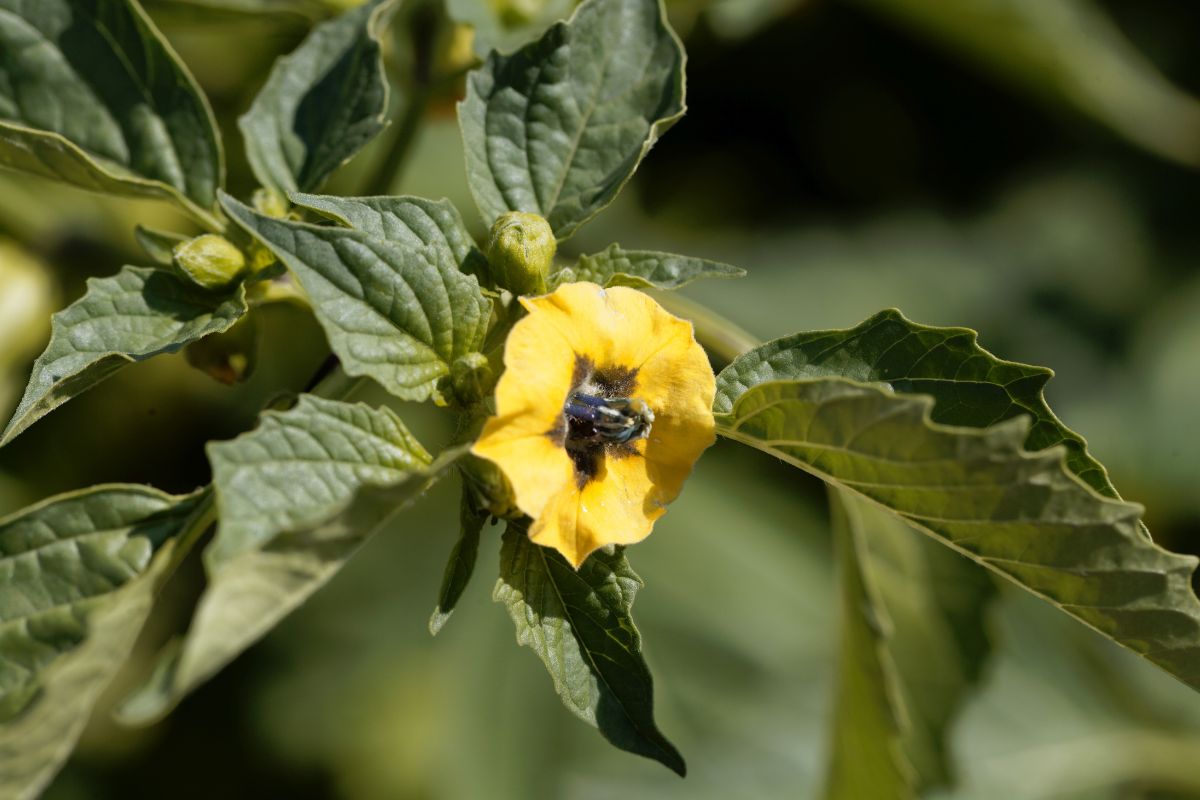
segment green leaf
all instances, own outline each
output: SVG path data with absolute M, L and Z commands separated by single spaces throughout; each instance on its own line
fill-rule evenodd
M 379 41 L 396 6 L 395 0 L 374 0 L 316 27 L 294 52 L 278 60 L 249 110 L 239 120 L 251 168 L 261 184 L 283 192 L 314 189 L 386 127 L 388 89 Z
M 330 580 L 375 531 L 417 498 L 461 456 L 462 450 L 448 450 L 434 462 L 391 411 L 304 395 L 289 412 L 264 412 L 260 427 L 233 440 L 209 445 L 221 523 L 216 536 L 204 555 L 209 581 L 184 642 L 166 648 L 150 681 L 126 700 L 119 713 L 122 720 L 131 724 L 145 724 L 163 717 L 181 698 L 237 657 Z
M 823 796 L 828 800 L 856 800 L 869 797 L 881 800 L 901 800 L 914 797 L 915 772 L 902 747 L 902 738 L 908 723 L 897 682 L 895 666 L 887 646 L 892 624 L 864 565 L 865 538 L 871 534 L 858 513 L 861 501 L 851 495 L 843 499 L 839 490 L 831 489 L 831 510 L 841 585 L 839 604 L 840 628 L 832 725 L 831 757 Z
M 409 400 L 424 400 L 437 395 L 437 380 L 448 373 L 454 359 L 481 348 L 490 318 L 490 302 L 482 295 L 477 278 L 463 274 L 438 246 L 413 247 L 405 238 L 393 241 L 356 230 L 275 219 L 257 213 L 227 195 L 222 202 L 230 217 L 275 254 L 298 278 L 312 300 L 314 310 L 347 374 L 371 377 L 396 396 Z
M 554 25 L 537 41 L 508 56 L 493 52 L 484 66 L 469 75 L 465 100 L 458 106 L 470 188 L 487 225 L 507 211 L 536 212 L 547 219 L 560 242 L 609 204 L 631 176 L 652 145 L 684 112 L 684 52 L 657 0 L 586 0 L 569 21 Z
M 197 84 L 135 0 L 0 0 L 0 52 L 7 54 L 0 64 L 0 164 L 100 192 L 170 198 L 210 226 L 218 226 L 210 213 L 223 178 L 222 153 L 211 112 Z
M 608 741 L 620 749 L 656 760 L 683 777 L 687 767 L 678 751 L 659 731 L 653 719 L 653 690 L 651 674 L 641 655 L 641 638 L 630 615 L 635 593 L 643 584 L 627 562 L 622 548 L 597 551 L 576 572 L 556 551 L 533 544 L 527 536 L 527 522 L 510 522 L 503 537 L 500 577 L 494 591 L 494 600 L 504 603 L 516 627 L 518 643 L 532 648 L 544 663 L 565 706 L 579 717 L 596 726 Z
M 125 661 L 150 610 L 156 592 L 187 549 L 174 538 L 193 523 L 203 501 L 199 494 L 180 499 L 141 486 L 109 485 L 58 496 L 0 520 L 0 648 L 5 656 L 0 662 L 0 797 L 21 798 L 36 797 L 69 755 L 99 695 Z
M 907 780 L 922 792 L 954 784 L 956 773 L 945 744 L 951 723 L 981 676 L 981 670 L 990 650 L 984 615 L 996 593 L 993 581 L 985 570 L 917 531 L 878 506 L 844 490 L 830 490 L 835 517 L 851 525 L 839 535 L 855 537 L 857 573 L 869 592 L 873 609 L 892 622 L 882 642 L 890 676 L 885 686 L 899 717 L 907 723 L 901 727 L 902 761 L 916 770 Z M 854 750 L 834 756 L 843 769 L 859 757 Z M 835 725 L 847 724 L 848 720 L 837 719 Z M 854 777 L 842 775 L 843 782 Z
M 476 563 L 481 531 L 489 516 L 486 511 L 476 508 L 464 489 L 460 512 L 460 537 L 453 547 L 445 570 L 437 604 L 429 621 L 429 628 L 432 635 L 437 635 L 453 613 L 457 603 L 470 580 Z
M 80 299 L 52 317 L 52 336 L 46 349 L 36 361 L 24 395 L 0 439 L 0 446 L 7 443 L 43 416 L 125 366 L 165 353 L 172 353 L 205 336 L 229 329 L 248 310 L 241 287 L 222 293 L 207 292 L 173 274 L 154 269 L 126 266 L 113 277 L 89 279 L 87 293 Z
M 943 425 L 932 420 L 933 403 L 930 397 L 897 395 L 885 388 L 831 379 L 764 382 L 738 396 L 730 412 L 718 415 L 718 433 L 770 453 L 817 476 L 869 498 L 944 543 L 1053 604 L 1195 688 L 1200 688 L 1200 603 L 1189 584 L 1197 559 L 1165 551 L 1150 541 L 1138 526 L 1141 507 L 1103 496 L 1066 469 L 1062 446 L 1034 452 L 1023 449 L 1032 425 L 1025 415 L 982 429 Z
M 462 272 L 481 278 L 487 274 L 486 256 L 480 251 L 457 210 L 448 199 L 432 200 L 409 196 L 351 198 L 293 193 L 289 197 L 295 205 L 312 210 L 344 225 L 376 237 L 414 248 L 430 247 L 438 249 L 442 260 L 456 264 Z
M 1103 466 L 1088 454 L 1084 439 L 1063 425 L 1046 404 L 1042 389 L 1053 374 L 1052 370 L 1001 360 L 978 345 L 976 332 L 968 329 L 931 327 L 911 322 L 895 309 L 880 312 L 852 329 L 802 333 L 769 342 L 737 358 L 718 377 L 714 410 L 721 414 L 731 412 L 735 399 L 754 385 L 780 379 L 843 377 L 867 383 L 886 382 L 896 393 L 930 395 L 936 402 L 932 410 L 933 422 L 982 428 L 1021 415 L 1030 415 L 1034 421 L 1024 446 L 1035 451 L 1058 445 L 1066 447 L 1068 468 L 1097 491 L 1114 498 L 1119 497 Z
M 746 271 L 733 266 L 703 259 L 649 251 L 627 251 L 614 244 L 600 254 L 582 256 L 574 266 L 562 270 L 551 277 L 552 286 L 574 281 L 589 281 L 604 286 L 627 286 L 640 289 L 677 289 L 699 278 L 731 278 L 744 276 Z
M 161 231 L 143 226 L 139 224 L 134 227 L 134 237 L 137 243 L 155 264 L 165 267 L 171 267 L 174 262 L 174 247 L 188 239 L 185 235 Z

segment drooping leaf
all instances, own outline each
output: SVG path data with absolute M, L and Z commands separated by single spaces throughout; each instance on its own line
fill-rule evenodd
M 415 247 L 404 241 L 392 241 L 357 230 L 275 219 L 257 213 L 226 195 L 222 202 L 229 216 L 275 254 L 298 278 L 312 300 L 314 310 L 347 374 L 370 377 L 401 399 L 424 400 L 436 395 L 437 380 L 448 373 L 455 358 L 480 349 L 490 317 L 490 302 L 482 295 L 477 278 L 463 274 L 438 246 Z
M 869 498 L 930 535 L 1048 601 L 1194 687 L 1200 688 L 1200 603 L 1189 584 L 1197 559 L 1166 551 L 1149 540 L 1139 527 L 1141 507 L 1101 495 L 1065 467 L 1063 447 L 1031 452 L 1024 449 L 1031 427 L 1029 416 L 1016 417 L 987 428 L 954 427 L 932 421 L 932 399 L 921 395 L 898 395 L 885 388 L 840 379 L 763 382 L 736 397 L 731 412 L 718 414 L 718 433 L 770 453 L 817 476 Z
M 653 716 L 653 689 L 651 676 L 641 654 L 641 639 L 630 615 L 635 593 L 643 584 L 627 562 L 622 548 L 597 551 L 576 571 L 557 552 L 530 542 L 526 523 L 510 522 L 503 537 L 500 577 L 494 591 L 494 600 L 504 603 L 516 627 L 518 644 L 529 646 L 544 663 L 565 706 L 582 719 L 596 726 L 609 742 L 620 749 L 654 759 L 682 776 L 687 770 L 681 755 L 657 728 Z
M 1194 144 L 1200 135 L 1200 101 L 1169 81 L 1148 57 L 1142 54 L 1098 4 L 1087 0 L 1061 0 L 1049 3 L 1038 0 L 959 0 L 953 4 L 937 0 L 856 0 L 857 4 L 891 18 L 919 34 L 936 41 L 1034 97 L 1075 109 L 1151 152 L 1193 165 L 1200 163 L 1200 153 Z
M 469 75 L 466 98 L 458 108 L 465 147 L 469 184 L 486 224 L 508 211 L 536 212 L 547 219 L 560 242 L 609 204 L 631 176 L 656 139 L 684 113 L 684 54 L 658 0 L 586 0 L 569 21 L 555 24 L 538 40 L 508 56 L 492 52 L 484 66 Z
M 699 278 L 731 278 L 744 276 L 746 271 L 730 265 L 698 258 L 650 251 L 627 251 L 614 244 L 599 254 L 581 256 L 575 265 L 560 271 L 550 278 L 553 285 L 575 281 L 589 281 L 604 286 L 627 286 L 640 289 L 652 288 L 666 290 L 679 288 Z
M 0 0 L 0 93 L 0 164 L 100 192 L 170 198 L 210 225 L 217 225 L 209 212 L 223 179 L 222 153 L 211 112 L 197 84 L 134 0 Z
M 1068 450 L 1067 464 L 1076 475 L 1105 496 L 1119 497 L 1102 465 L 1089 455 L 1083 438 L 1063 425 L 1046 404 L 1042 391 L 1053 372 L 1048 369 L 1001 360 L 978 345 L 976 332 L 968 329 L 931 327 L 912 322 L 895 309 L 880 312 L 852 329 L 802 333 L 769 342 L 739 357 L 719 374 L 714 410 L 725 414 L 732 410 L 734 400 L 752 386 L 775 380 L 835 376 L 866 382 L 885 382 L 898 393 L 930 395 L 936 402 L 932 410 L 933 422 L 982 428 L 1019 415 L 1030 415 L 1034 421 L 1024 446 L 1034 451 L 1061 444 Z
M 882 642 L 892 676 L 888 681 L 893 704 L 904 712 L 900 740 L 904 760 L 914 771 L 907 782 L 923 793 L 935 788 L 954 785 L 957 772 L 948 752 L 949 727 L 980 678 L 983 665 L 990 650 L 985 614 L 995 593 L 994 583 L 985 570 L 917 531 L 883 509 L 845 490 L 830 490 L 835 520 L 840 516 L 849 522 L 857 542 L 856 561 L 861 580 L 869 587 L 873 606 L 891 620 L 890 630 Z M 853 749 L 839 755 L 842 767 L 849 767 L 857 758 Z
M 439 592 L 438 602 L 429 621 L 429 628 L 432 635 L 437 635 L 451 616 L 473 573 L 477 556 L 482 529 L 489 516 L 487 512 L 475 507 L 468 494 L 464 490 L 460 512 L 460 536 L 450 554 Z
M 293 53 L 279 59 L 249 110 L 239 120 L 251 168 L 261 184 L 282 192 L 314 189 L 386 127 L 388 93 L 379 40 L 396 6 L 396 0 L 374 0 L 317 26 Z
M 457 210 L 448 199 L 432 200 L 408 196 L 351 198 L 293 193 L 290 198 L 295 205 L 313 210 L 340 223 L 375 237 L 416 248 L 437 247 L 446 261 L 455 263 L 462 272 L 480 277 L 486 275 L 486 256 L 480 251 Z
M 843 500 L 839 490 L 830 489 L 831 507 L 840 582 L 839 613 L 840 625 L 831 738 L 831 753 L 824 789 L 825 800 L 856 800 L 869 797 L 881 800 L 901 800 L 914 797 L 915 772 L 902 746 L 908 723 L 892 656 L 887 647 L 892 625 L 864 563 L 865 538 L 871 534 L 858 514 L 861 501 L 852 495 Z
M 184 641 L 165 649 L 150 681 L 122 704 L 121 718 L 132 725 L 157 721 L 188 693 L 234 659 L 329 581 L 377 529 L 424 492 L 462 453 L 451 449 L 433 461 L 392 412 L 305 395 L 287 412 L 266 412 L 258 428 L 231 441 L 209 445 L 221 523 L 216 536 L 204 555 L 209 581 Z
M 35 363 L 25 394 L 0 438 L 0 446 L 7 443 L 43 416 L 126 365 L 162 354 L 171 353 L 205 336 L 227 330 L 248 310 L 241 286 L 222 293 L 206 292 L 172 273 L 149 268 L 127 266 L 111 278 L 89 279 L 86 295 L 53 316 L 51 342 Z
M 142 486 L 108 485 L 54 497 L 0 521 L 0 674 L 0 797 L 29 798 L 37 796 L 67 758 L 90 715 L 94 702 L 129 655 L 159 587 L 183 554 L 175 537 L 188 527 L 202 501 L 200 495 L 176 498 Z

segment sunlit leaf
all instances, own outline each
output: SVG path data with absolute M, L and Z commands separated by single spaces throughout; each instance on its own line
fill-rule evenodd
M 486 275 L 486 257 L 479 249 L 457 210 L 448 199 L 432 200 L 407 196 L 350 198 L 293 193 L 290 198 L 296 205 L 315 211 L 340 223 L 375 237 L 416 248 L 427 247 L 437 248 L 445 261 L 456 263 L 462 272 L 480 277 Z
M 0 99 L 0 164 L 100 192 L 170 198 L 210 224 L 216 224 L 209 213 L 223 179 L 222 155 L 211 111 L 192 77 L 134 0 L 1 0 L 0 9 Z
M 589 281 L 604 286 L 626 286 L 642 289 L 675 289 L 701 278 L 731 278 L 744 276 L 746 271 L 730 265 L 698 258 L 650 251 L 628 251 L 614 244 L 599 254 L 581 256 L 576 264 L 553 275 L 551 281 L 554 285 L 574 281 Z
M 469 75 L 467 95 L 459 107 L 471 191 L 487 225 L 507 211 L 535 212 L 548 220 L 558 239 L 563 240 L 612 201 L 659 136 L 684 113 L 683 48 L 667 24 L 659 0 L 586 0 L 569 21 L 554 25 L 537 41 L 511 55 L 491 54 L 483 67 Z
M 404 236 L 395 241 L 350 228 L 319 226 L 265 216 L 226 196 L 222 202 L 230 216 L 276 255 L 298 278 L 313 302 L 314 310 L 347 374 L 371 377 L 401 399 L 422 400 L 435 396 L 437 380 L 448 373 L 455 358 L 480 349 L 490 317 L 490 302 L 482 295 L 476 278 L 460 272 L 455 261 L 446 259 L 444 248 L 437 245 L 416 248 Z
M 0 438 L 2 446 L 49 412 L 129 364 L 176 351 L 205 336 L 227 330 L 247 311 L 242 287 L 219 293 L 205 291 L 176 275 L 156 269 L 126 266 L 113 277 L 89 280 L 86 295 L 53 316 L 51 342 L 35 363 L 24 396 Z
M 386 126 L 388 91 L 379 40 L 396 5 L 396 0 L 374 0 L 315 27 L 295 52 L 280 58 L 248 111 L 239 120 L 251 168 L 262 185 L 282 191 L 316 189 L 339 167 L 355 155 Z
M 556 551 L 533 544 L 528 537 L 526 524 L 510 523 L 503 537 L 501 572 L 493 597 L 504 604 L 517 629 L 517 642 L 534 650 L 545 665 L 564 704 L 579 717 L 596 726 L 615 747 L 658 761 L 682 776 L 687 769 L 676 748 L 659 731 L 653 719 L 653 688 L 650 674 L 641 654 L 641 639 L 630 615 L 635 594 L 643 584 L 627 563 L 622 547 L 597 551 L 576 571 Z
M 5 657 L 0 663 L 0 795 L 11 798 L 35 798 L 69 755 L 98 697 L 128 656 L 158 589 L 182 556 L 174 538 L 186 527 L 203 500 L 199 495 L 179 499 L 142 486 L 108 485 L 55 497 L 0 520 L 0 645 Z

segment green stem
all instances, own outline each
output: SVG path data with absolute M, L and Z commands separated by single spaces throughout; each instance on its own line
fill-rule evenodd
M 408 102 L 386 155 L 365 188 L 364 194 L 368 196 L 386 195 L 398 181 L 433 94 L 428 88 L 417 88 L 409 98 Z

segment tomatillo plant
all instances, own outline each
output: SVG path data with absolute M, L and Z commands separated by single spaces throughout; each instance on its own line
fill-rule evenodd
M 588 0 L 530 44 L 479 62 L 452 54 L 452 23 L 435 2 L 421 7 L 436 25 L 392 24 L 399 0 L 373 0 L 317 24 L 294 52 L 278 61 L 239 124 L 258 189 L 244 202 L 226 192 L 221 140 L 204 94 L 135 0 L 0 0 L 0 48 L 0 88 L 0 164 L 104 193 L 172 202 L 206 231 L 199 236 L 137 228 L 145 262 L 89 282 L 86 295 L 58 313 L 0 445 L 125 365 L 184 349 L 192 363 L 230 383 L 246 375 L 257 309 L 279 300 L 303 304 L 323 327 L 333 356 L 305 393 L 272 404 L 252 431 L 207 446 L 213 482 L 183 497 L 136 485 L 101 485 L 49 498 L 0 521 L 0 797 L 35 796 L 67 758 L 98 696 L 123 664 L 170 574 L 215 525 L 200 554 L 208 581 L 185 636 L 163 648 L 152 676 L 119 707 L 126 724 L 156 721 L 326 583 L 376 529 L 449 474 L 461 475 L 461 526 L 429 624 L 434 634 L 446 624 L 471 576 L 489 519 L 505 522 L 496 596 L 516 624 L 517 641 L 538 653 L 565 705 L 619 748 L 654 759 L 683 776 L 685 760 L 654 722 L 652 681 L 630 610 L 641 583 L 626 548 L 646 538 L 717 435 L 766 452 L 828 483 L 842 579 L 842 631 L 827 796 L 900 798 L 947 780 L 944 749 L 917 750 L 904 719 L 920 717 L 925 738 L 938 741 L 963 690 L 918 685 L 896 665 L 874 607 L 873 569 L 862 541 L 911 527 L 965 557 L 946 568 L 998 574 L 1200 689 L 1200 604 L 1189 583 L 1196 559 L 1160 549 L 1078 436 L 1059 421 L 1041 396 L 1050 371 L 996 359 L 966 329 L 925 327 L 887 310 L 851 329 L 809 332 L 758 345 L 713 313 L 657 295 L 697 279 L 740 277 L 741 269 L 700 258 L 611 246 L 596 254 L 566 257 L 562 243 L 611 203 L 658 139 L 685 111 L 684 52 L 658 0 Z M 488 240 L 477 242 L 451 202 L 406 196 L 343 197 L 316 193 L 341 165 L 386 129 L 389 85 L 383 35 L 402 27 L 389 56 L 409 101 L 384 158 L 384 180 L 393 180 L 427 104 L 456 97 L 468 177 Z M 402 400 L 434 403 L 456 420 L 454 443 L 431 454 L 393 410 L 349 401 L 365 380 Z

